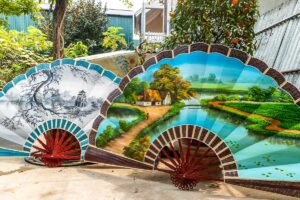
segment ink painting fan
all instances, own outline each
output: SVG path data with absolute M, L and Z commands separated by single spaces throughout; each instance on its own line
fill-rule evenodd
M 1 156 L 27 156 L 31 155 L 49 166 L 58 166 L 65 160 L 81 160 L 88 142 L 88 135 L 92 129 L 93 121 L 99 116 L 99 112 L 110 92 L 116 89 L 120 80 L 111 72 L 104 69 L 98 65 L 89 63 L 84 61 L 76 61 L 69 59 L 55 60 L 52 64 L 42 64 L 30 69 L 27 73 L 17 77 L 6 85 L 0 95 L 0 152 Z

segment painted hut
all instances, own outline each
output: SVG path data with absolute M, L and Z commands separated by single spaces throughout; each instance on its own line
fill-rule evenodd
M 135 103 L 138 105 L 145 106 L 150 106 L 155 105 L 153 106 L 166 105 L 170 105 L 171 103 L 171 96 L 169 92 L 162 92 L 157 90 L 149 89 L 145 89 L 143 95 L 137 96 L 137 100 L 139 100 Z
M 164 91 L 160 92 L 160 93 L 162 100 L 162 105 L 171 105 L 172 101 L 171 100 L 171 96 L 170 92 Z

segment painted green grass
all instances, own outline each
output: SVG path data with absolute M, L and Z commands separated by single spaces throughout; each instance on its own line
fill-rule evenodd
M 192 90 L 206 91 L 210 91 L 227 92 L 244 92 L 248 91 L 249 88 L 233 84 L 227 84 L 209 83 L 193 83 L 191 87 Z
M 270 131 L 263 128 L 271 124 L 271 122 L 267 120 L 257 117 L 251 116 L 251 117 L 243 115 L 238 112 L 225 108 L 213 107 L 215 106 L 210 105 L 210 107 L 224 112 L 232 114 L 232 115 L 240 118 L 245 120 L 244 123 L 246 128 L 250 131 L 254 133 L 270 136 L 274 136 L 288 138 L 294 138 L 299 139 L 300 135 L 291 133 L 282 132 Z M 227 102 L 222 104 L 229 106 L 230 108 L 231 106 L 240 110 L 242 110 L 246 112 L 250 112 L 262 115 L 262 111 L 257 111 L 261 108 L 254 108 L 253 105 L 260 107 L 261 106 L 258 106 L 263 104 L 255 104 L 240 102 L 236 103 L 231 102 Z M 292 122 L 287 119 L 282 120 L 282 117 L 280 120 L 284 121 L 283 125 L 287 126 L 292 123 L 296 126 L 290 127 L 290 126 L 286 128 L 287 127 L 282 127 L 282 128 L 298 130 L 299 128 L 299 120 L 292 120 Z M 288 109 L 290 109 L 294 110 L 298 107 L 294 107 L 293 104 L 277 104 L 273 108 L 273 110 L 276 106 L 277 111 L 283 113 L 284 111 L 285 110 L 282 111 L 280 106 L 278 105 L 293 107 Z M 268 106 L 269 110 L 268 118 L 272 116 L 269 112 L 276 113 L 274 111 L 270 111 L 272 107 Z M 284 116 L 289 115 L 290 118 L 292 116 L 288 114 Z M 276 116 L 273 116 L 274 120 Z M 265 104 L 263 105 L 268 105 L 269 104 Z M 276 115 L 277 117 L 280 115 Z M 266 109 L 265 112 L 267 112 Z
M 144 114 L 145 113 L 137 108 L 135 108 L 131 106 L 116 104 L 114 104 L 116 103 L 112 104 L 110 108 L 109 107 L 108 116 L 110 112 L 115 113 L 122 113 L 123 115 L 132 114 L 136 114 L 140 116 Z
M 247 112 L 264 116 L 272 118 L 281 121 L 281 122 L 280 126 L 283 128 L 295 130 L 300 130 L 300 108 L 296 105 L 291 103 L 291 104 L 255 104 L 240 102 L 227 102 L 223 104 L 227 106 L 228 106 Z

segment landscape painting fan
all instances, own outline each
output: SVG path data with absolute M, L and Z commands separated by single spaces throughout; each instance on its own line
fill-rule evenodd
M 1 130 L 0 139 L 0 155 L 8 156 L 26 156 L 31 155 L 42 160 L 47 166 L 56 166 L 61 164 L 62 160 L 80 160 L 88 143 L 88 135 L 91 131 L 93 122 L 99 115 L 99 111 L 103 104 L 109 93 L 116 89 L 120 79 L 111 72 L 105 70 L 100 66 L 82 61 L 75 61 L 70 59 L 56 60 L 51 64 L 42 64 L 29 70 L 26 74 L 18 76 L 12 81 L 6 85 L 1 93 L 0 104 L 1 111 L 0 118 L 0 124 Z
M 56 61 L 51 64 L 42 64 L 17 77 L 5 86 L 0 96 L 0 155 L 5 156 L 28 156 L 36 162 L 41 162 L 50 167 L 58 166 L 71 161 L 96 162 L 148 170 L 156 170 L 169 174 L 172 183 L 177 187 L 184 190 L 191 190 L 201 181 L 220 181 L 300 197 L 300 108 L 300 91 L 285 79 L 281 74 L 258 59 L 251 57 L 247 53 L 220 45 L 210 45 L 203 43 L 196 43 L 161 52 L 133 69 L 121 79 L 97 65 L 85 62 L 66 59 Z
M 97 147 L 147 163 L 154 169 L 168 173 L 176 187 L 187 190 L 194 188 L 199 181 L 223 181 L 273 191 L 288 193 L 289 189 L 294 188 L 299 192 L 300 168 L 300 136 L 300 111 L 298 106 L 300 98 L 298 89 L 286 81 L 281 74 L 261 61 L 250 56 L 243 52 L 220 45 L 208 45 L 200 43 L 187 46 L 182 46 L 171 51 L 165 51 L 160 53 L 134 69 L 121 80 L 120 87 L 123 93 L 117 97 L 108 112 L 107 117 L 98 127 L 98 133 L 95 138 L 90 139 Z M 85 158 L 91 161 L 108 162 L 100 157 L 104 151 L 95 152 L 93 148 L 88 148 L 87 154 L 94 154 Z M 283 189 L 284 184 L 288 185 Z

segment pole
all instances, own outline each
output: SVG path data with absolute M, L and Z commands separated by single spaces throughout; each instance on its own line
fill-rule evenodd
M 141 33 L 142 37 L 144 37 L 146 32 L 146 12 L 145 5 L 145 1 L 143 0 L 142 10 L 141 17 Z
M 166 35 L 168 32 L 168 0 L 164 0 L 164 5 L 163 20 L 163 31 Z

